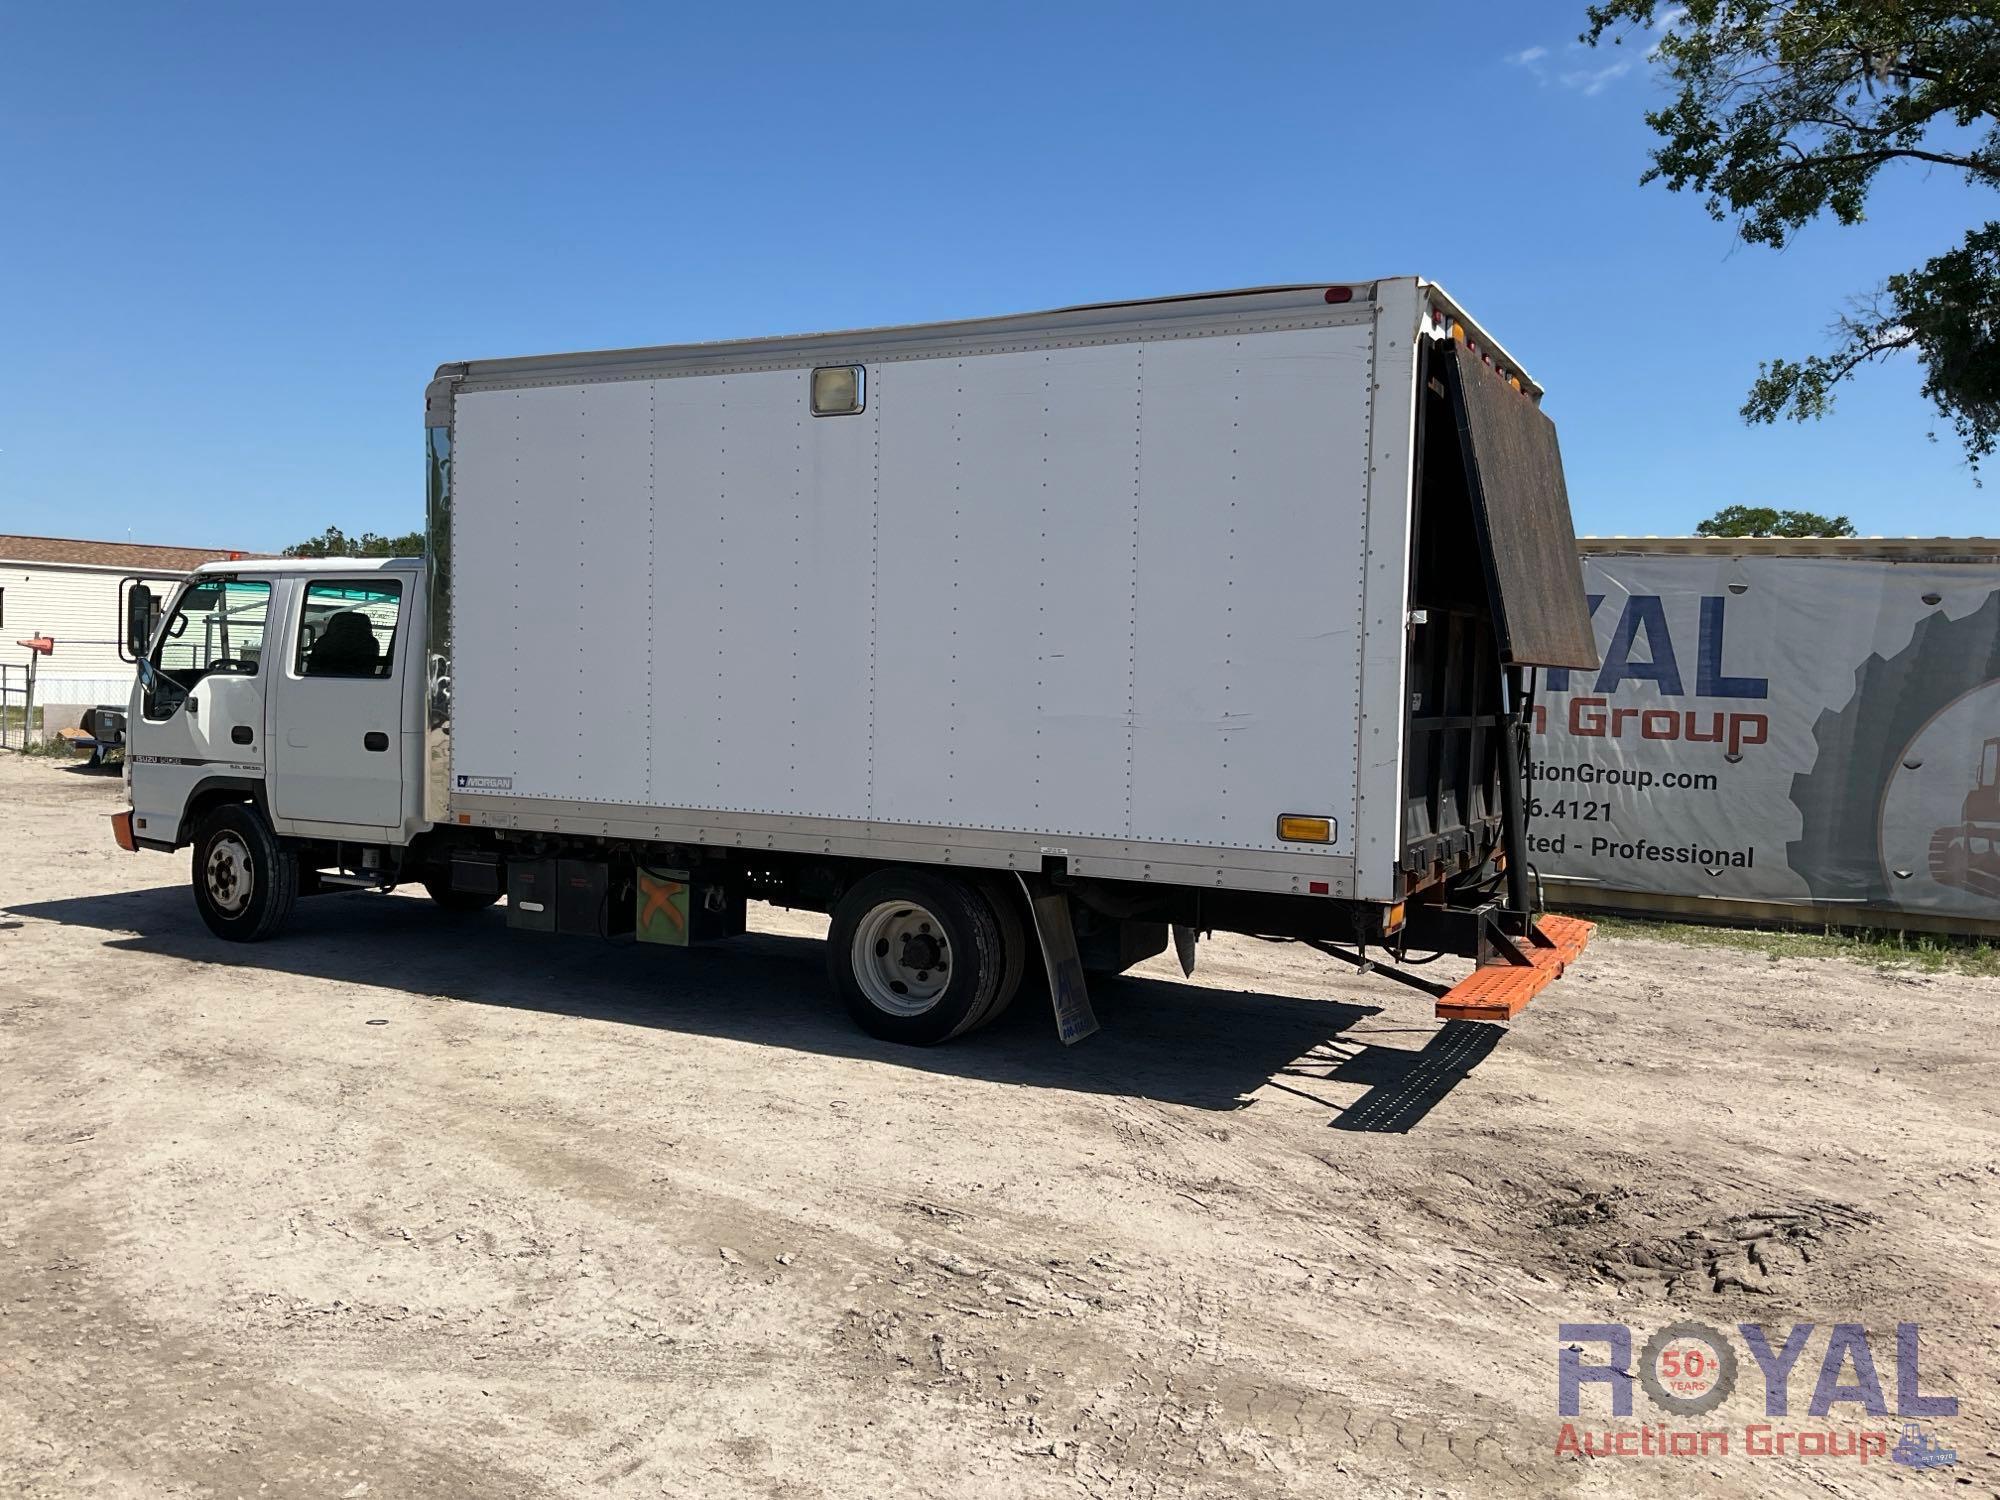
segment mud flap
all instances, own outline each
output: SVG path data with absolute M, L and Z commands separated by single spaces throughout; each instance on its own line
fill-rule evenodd
M 1016 871 L 1028 900 L 1038 942 L 1044 959 L 1059 1037 L 1065 1045 L 1073 1045 L 1100 1029 L 1088 996 L 1083 966 L 1077 948 L 1066 895 L 1052 887 L 1045 878 Z
M 1196 961 L 1196 930 L 1191 926 L 1175 923 L 1171 929 L 1173 946 L 1184 977 L 1192 977 Z

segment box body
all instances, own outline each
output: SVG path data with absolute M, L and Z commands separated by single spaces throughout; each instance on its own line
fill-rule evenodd
M 431 815 L 499 827 L 1018 869 L 1319 896 L 1397 899 L 1416 351 L 1442 294 L 1409 277 L 1346 288 L 1288 288 L 920 328 L 447 366 L 432 389 L 433 545 Z M 860 370 L 860 410 L 815 416 L 812 371 L 838 365 Z M 1280 840 L 1279 817 L 1326 818 L 1324 843 Z

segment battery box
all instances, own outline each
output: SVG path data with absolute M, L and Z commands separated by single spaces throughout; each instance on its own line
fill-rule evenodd
M 507 862 L 508 924 L 515 929 L 606 938 L 632 933 L 634 911 L 630 865 L 608 860 L 544 859 L 512 859 Z
M 507 892 L 507 923 L 511 929 L 554 933 L 557 927 L 557 861 L 550 859 L 510 859 L 506 866 Z
M 600 860 L 561 859 L 556 862 L 556 930 L 561 934 L 605 938 L 626 935 L 633 931 L 633 906 L 629 865 Z

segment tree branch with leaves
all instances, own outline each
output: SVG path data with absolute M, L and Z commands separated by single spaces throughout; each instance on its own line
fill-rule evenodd
M 368 531 L 350 539 L 338 526 L 328 526 L 323 534 L 283 548 L 282 556 L 293 558 L 377 558 L 403 556 L 421 556 L 424 552 L 424 536 L 420 531 L 396 536 L 383 536 Z
M 1696 526 L 1696 535 L 1713 537 L 1851 537 L 1856 530 L 1846 515 L 1831 516 L 1804 510 L 1744 506 L 1739 504 L 1725 507 Z
M 1946 5 L 1927 0 L 1691 0 L 1667 6 L 1648 0 L 1611 0 L 1590 7 L 1582 41 L 1593 46 L 1645 42 L 1676 91 L 1670 101 L 1645 117 L 1659 138 L 1642 181 L 1701 194 L 1709 213 L 1750 243 L 1782 248 L 1807 224 L 1828 213 L 1841 225 L 1862 222 L 1869 192 L 1883 169 L 1901 164 L 1950 170 L 1979 187 L 2000 188 L 2000 3 Z M 1924 394 L 1953 429 L 1975 468 L 2000 442 L 2000 221 L 1970 228 L 1960 244 L 1858 298 L 1833 326 L 1834 346 L 1825 353 L 1764 362 L 1741 412 L 1752 422 L 1818 419 L 1830 409 L 1837 388 L 1868 366 L 1908 352 L 1925 367 Z

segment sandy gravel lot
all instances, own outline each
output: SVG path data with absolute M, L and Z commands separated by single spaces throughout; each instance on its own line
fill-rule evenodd
M 1034 1013 L 943 1051 L 902 1052 L 859 1035 L 823 992 L 816 920 L 762 911 L 749 938 L 687 956 L 506 933 L 499 913 L 453 924 L 419 895 L 315 898 L 278 942 L 236 949 L 208 937 L 185 890 L 186 856 L 122 855 L 108 841 L 117 779 L 0 756 L 0 1493 L 28 1496 L 1208 1496 L 1992 1492 L 2000 1465 L 2000 1141 L 1995 1098 L 2000 983 L 1631 940 L 1603 941 L 1509 1031 L 1438 1027 L 1421 998 L 1289 946 L 1210 942 L 1192 983 L 1160 963 L 1097 994 L 1105 1032 L 1067 1051 Z M 1960 1456 L 1942 1475 L 1819 1457 L 1558 1458 L 1557 1326 L 1622 1321 L 1644 1335 L 1675 1319 L 1868 1325 L 1892 1401 L 1894 1324 L 1922 1323 L 1925 1391 L 1957 1394 L 1961 1413 L 1932 1427 Z M 1759 1420 L 1763 1390 L 1753 1376 L 1705 1426 Z M 1892 1429 L 1847 1404 L 1819 1427 Z

